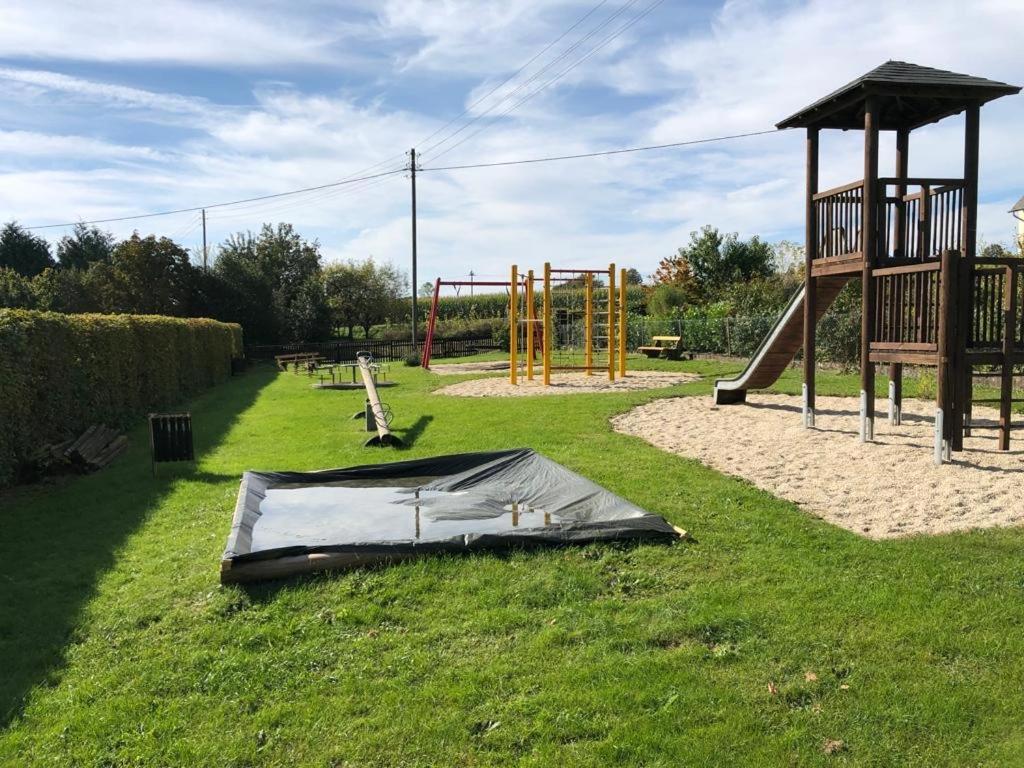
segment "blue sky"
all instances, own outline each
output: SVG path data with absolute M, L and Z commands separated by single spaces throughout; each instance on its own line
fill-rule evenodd
M 0 218 L 31 225 L 110 217 L 213 203 L 331 182 L 372 166 L 371 172 L 401 167 L 407 148 L 431 149 L 423 139 L 463 112 L 592 9 L 592 14 L 518 76 L 435 137 L 441 138 L 476 116 L 472 126 L 424 156 L 424 167 L 586 152 L 766 129 L 805 104 L 891 57 L 1024 85 L 1024 15 L 1017 0 L 979 0 L 967 14 L 960 2 L 703 2 L 619 0 L 469 2 L 461 0 L 353 2 L 52 2 L 5 0 L 0 7 Z M 420 277 L 505 274 L 508 264 L 626 265 L 648 273 L 702 224 L 774 240 L 802 238 L 803 143 L 798 132 L 789 132 L 711 145 L 599 159 L 504 168 L 423 173 L 420 178 Z M 406 267 L 409 253 L 409 181 L 401 175 L 291 198 L 209 211 L 209 242 L 268 221 L 286 220 L 320 241 L 328 259 L 375 257 Z M 987 241 L 1008 241 L 1013 227 L 1006 210 L 1024 193 L 1024 98 L 1014 96 L 982 110 L 981 231 Z M 959 177 L 963 120 L 954 118 L 911 137 L 911 174 Z M 860 135 L 829 133 L 823 144 L 822 184 L 839 184 L 860 177 Z M 197 213 L 106 225 L 118 235 L 157 232 L 197 249 L 200 239 Z M 502 118 L 504 110 L 586 54 L 589 58 Z M 513 89 L 591 32 L 543 75 L 502 101 Z M 639 16 L 635 24 L 597 50 L 598 42 Z M 889 140 L 883 143 L 882 164 L 892 163 Z

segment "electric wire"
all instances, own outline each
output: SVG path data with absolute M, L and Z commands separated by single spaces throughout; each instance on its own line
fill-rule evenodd
M 773 128 L 764 130 L 675 142 L 656 145 L 643 146 L 574 154 L 481 163 L 463 164 L 444 166 L 426 166 L 417 170 L 424 172 L 446 171 L 541 163 L 615 155 L 682 147 L 778 133 L 783 130 Z
M 433 144 L 423 151 L 424 155 L 434 151 L 477 122 L 485 117 L 504 103 L 515 96 L 561 61 L 574 52 L 582 45 L 637 3 L 640 0 L 627 0 L 627 2 L 616 10 L 597 26 L 570 46 L 540 69 L 518 85 L 489 107 L 442 140 Z
M 548 80 L 483 126 L 429 159 L 432 162 L 455 149 L 496 123 L 562 78 L 645 17 L 665 0 L 654 0 L 646 9 L 642 11 L 625 24 L 603 39 L 580 58 Z
M 286 197 L 313 191 L 351 184 L 369 179 L 379 178 L 404 172 L 406 168 L 399 168 L 354 179 L 346 179 L 305 188 L 247 198 L 239 200 L 215 203 L 171 210 L 131 215 L 57 224 L 36 225 L 23 228 L 29 230 L 57 228 L 73 226 L 79 223 L 88 224 L 97 224 L 118 222 L 178 214 L 219 208 L 257 201 Z
M 464 109 L 462 113 L 450 120 L 421 141 L 417 145 L 425 144 L 447 128 L 463 118 L 492 95 L 519 75 L 544 54 L 558 43 L 598 10 L 606 4 L 609 0 L 603 0 L 593 7 L 572 25 L 522 65 L 514 72 Z M 498 104 L 508 98 L 508 93 L 497 102 Z M 441 145 L 448 139 L 440 141 Z

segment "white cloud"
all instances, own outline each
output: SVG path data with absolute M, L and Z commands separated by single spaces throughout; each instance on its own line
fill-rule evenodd
M 481 6 L 468 0 L 424 4 L 418 0 L 391 0 L 354 33 L 352 18 L 309 36 L 307 55 L 321 64 L 334 54 L 317 41 L 346 35 L 379 49 L 373 56 L 392 61 L 374 80 L 436 82 L 412 100 L 395 96 L 369 101 L 359 90 L 291 87 L 287 71 L 254 80 L 252 106 L 231 108 L 187 93 L 168 93 L 12 66 L 0 71 L 0 88 L 31 88 L 33 110 L 74 100 L 131 119 L 159 120 L 196 128 L 187 136 L 150 149 L 129 130 L 116 138 L 68 136 L 59 124 L 47 130 L 0 133 L 0 152 L 20 155 L 15 171 L 0 178 L 0 217 L 35 222 L 114 216 L 259 195 L 333 181 L 387 158 L 381 169 L 402 165 L 404 151 L 449 119 L 431 112 L 434 100 L 457 86 L 469 105 L 591 7 L 591 0 L 550 4 L 529 0 Z M 896 7 L 880 0 L 855 5 L 813 0 L 804 3 L 728 2 L 709 24 L 694 23 L 667 4 L 634 32 L 643 42 L 589 60 L 569 77 L 444 157 L 443 162 L 492 161 L 682 140 L 769 127 L 784 116 L 891 57 L 1014 82 L 1024 70 L 1024 17 L 1003 0 L 979 2 L 966 19 L 958 3 L 911 0 Z M 800 131 L 682 149 L 558 163 L 421 174 L 419 186 L 421 276 L 505 273 L 510 264 L 602 264 L 612 261 L 648 272 L 705 223 L 746 235 L 803 240 L 803 141 Z M 330 259 L 374 256 L 406 265 L 409 252 L 409 181 L 398 177 L 210 212 L 210 240 L 281 217 L 321 240 Z M 983 111 L 981 235 L 989 240 L 1006 240 L 1011 223 L 1004 209 L 1024 192 L 1024 158 L 1020 151 L 1019 127 L 1024 121 L 1024 97 L 988 105 Z M 913 134 L 910 171 L 920 175 L 959 175 L 963 119 L 953 119 Z M 839 185 L 862 175 L 862 135 L 829 131 L 822 142 L 822 186 Z M 283 27 L 271 53 L 262 28 L 252 33 L 259 57 L 297 62 L 295 30 L 317 24 L 301 15 Z M 169 234 L 194 228 L 185 239 L 195 245 L 194 213 L 110 226 L 123 235 L 136 226 Z M 190 64 L 233 66 L 250 54 L 218 57 L 187 40 L 179 55 Z M 279 12 L 260 4 L 245 24 L 265 24 Z M 891 137 L 883 140 L 883 168 L 892 163 Z M 111 60 L 133 62 L 134 53 L 114 53 Z M 146 174 L 132 172 L 129 163 L 146 163 Z M 192 14 L 194 5 L 167 6 Z M 233 30 L 223 45 L 239 39 Z
M 163 0 L 159 2 L 137 2 L 133 0 L 95 0 L 71 3 L 49 0 L 6 0 L 0 12 L 0 57 L 115 62 L 167 62 L 194 65 L 251 66 L 274 64 L 352 63 L 358 59 L 343 44 L 357 28 L 350 22 L 338 21 L 341 13 L 303 14 L 296 5 L 280 3 L 275 7 L 262 3 L 217 3 L 188 0 Z

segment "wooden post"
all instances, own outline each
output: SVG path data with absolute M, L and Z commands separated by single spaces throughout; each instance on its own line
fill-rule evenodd
M 957 285 L 959 254 L 954 251 L 944 250 L 941 254 L 941 264 L 939 294 L 936 415 L 935 430 L 935 463 L 940 464 L 948 458 L 951 448 L 950 438 L 952 430 L 952 423 L 950 419 L 950 409 L 954 369 L 952 364 L 955 341 L 954 327 L 956 314 L 955 299 L 957 295 Z
M 518 349 L 518 328 L 517 305 L 518 272 L 516 264 L 511 266 L 510 295 L 509 324 L 510 330 L 510 384 L 517 385 L 518 367 L 517 355 Z
M 620 270 L 619 281 L 619 304 L 618 308 L 619 318 L 619 333 L 618 337 L 619 357 L 619 373 L 620 377 L 626 377 L 627 333 L 628 335 L 627 320 L 627 270 L 624 268 Z
M 813 275 L 813 263 L 817 256 L 817 228 L 815 204 L 813 197 L 818 191 L 819 145 L 819 128 L 808 128 L 806 145 L 807 155 L 806 180 L 805 277 L 803 344 L 804 357 L 803 414 L 805 429 L 814 426 L 815 401 L 815 377 L 816 319 L 816 279 Z
M 534 274 L 532 269 L 528 270 L 525 290 L 526 312 L 526 326 L 527 330 L 526 339 L 526 362 L 527 380 L 531 382 L 534 378 L 535 337 L 537 322 L 534 293 Z
M 414 148 L 410 150 L 411 196 L 411 264 L 412 292 L 411 323 L 411 337 L 414 349 L 417 341 L 417 315 L 418 311 L 417 302 L 418 295 L 417 274 L 417 206 L 416 183 L 416 152 Z
M 550 262 L 546 262 L 544 266 L 543 295 L 543 335 L 542 339 L 543 349 L 543 359 L 542 372 L 543 384 L 546 386 L 550 385 L 552 344 L 551 298 L 551 267 Z
M 907 192 L 906 182 L 896 184 L 895 195 L 897 199 L 893 236 L 893 257 L 898 260 L 905 257 L 904 244 L 906 233 L 906 206 L 903 198 Z M 889 365 L 889 420 L 891 425 L 900 426 L 902 418 L 902 402 L 903 364 L 897 362 Z M 904 180 L 909 176 L 909 140 L 910 130 L 906 127 L 897 129 L 896 138 L 896 166 L 895 171 L 897 179 Z M 918 325 L 921 320 L 920 316 L 921 302 L 915 300 L 915 309 Z
M 1012 266 L 1007 266 L 1005 275 L 1003 305 L 1004 316 L 1003 320 L 1002 361 L 1000 403 L 999 450 L 1007 452 L 1010 448 L 1013 383 L 1013 363 L 1015 328 L 1018 303 L 1018 278 L 1021 273 Z
M 877 255 L 878 246 L 877 217 L 878 182 L 878 147 L 879 131 L 877 98 L 869 95 L 865 103 L 865 130 L 863 206 L 862 220 L 863 224 L 862 311 L 861 338 L 861 417 L 860 438 L 862 442 L 873 441 L 875 396 L 875 370 L 870 358 L 870 348 L 874 330 L 875 293 L 872 283 L 872 271 Z
M 964 160 L 964 190 L 962 198 L 961 261 L 958 290 L 955 300 L 959 306 L 958 319 L 955 329 L 955 345 L 952 351 L 952 363 L 956 374 L 952 378 L 952 426 L 952 450 L 962 451 L 965 419 L 967 411 L 966 398 L 970 396 L 967 378 L 972 375 L 972 367 L 968 361 L 966 347 L 970 329 L 970 316 L 971 292 L 977 244 L 978 167 L 979 163 L 980 128 L 980 104 L 972 104 L 965 111 Z
M 608 301 L 607 314 L 607 338 L 608 372 L 609 381 L 614 381 L 616 373 L 615 345 L 616 329 L 615 300 L 616 295 L 615 270 L 615 264 L 610 264 L 608 271 L 609 280 L 607 297 Z
M 430 359 L 431 359 L 433 338 L 436 325 L 436 320 L 439 302 L 439 293 L 441 285 L 441 279 L 439 276 L 435 282 L 434 290 L 432 298 L 431 307 L 423 350 L 421 358 L 421 364 L 424 369 L 429 369 Z
M 585 274 L 585 329 L 584 347 L 586 375 L 591 376 L 593 372 L 593 274 L 589 272 Z

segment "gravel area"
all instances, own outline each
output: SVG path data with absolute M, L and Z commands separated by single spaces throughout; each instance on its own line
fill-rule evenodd
M 618 378 L 611 383 L 606 375 L 596 374 L 588 376 L 581 372 L 552 373 L 550 386 L 543 386 L 540 371 L 532 382 L 521 377 L 518 384 L 512 385 L 506 375 L 476 379 L 446 386 L 436 391 L 437 394 L 471 397 L 502 397 L 586 394 L 644 390 L 667 387 L 700 379 L 697 374 L 651 371 L 639 371 L 629 372 L 626 378 Z
M 858 440 L 859 404 L 855 398 L 817 397 L 816 428 L 803 429 L 799 397 L 756 394 L 747 405 L 715 406 L 709 398 L 691 397 L 658 400 L 613 418 L 614 430 L 640 437 L 661 449 L 695 459 L 723 473 L 737 476 L 830 522 L 870 538 L 889 538 L 920 534 L 933 534 L 987 527 L 1024 524 L 1024 435 L 1017 431 L 1010 452 L 997 451 L 997 432 L 990 428 L 978 429 L 965 440 L 965 452 L 954 454 L 954 464 L 933 465 L 933 403 L 906 399 L 902 426 L 890 426 L 885 412 L 876 413 L 874 443 L 862 444 Z M 975 424 L 989 428 L 998 422 L 997 410 L 975 406 Z

